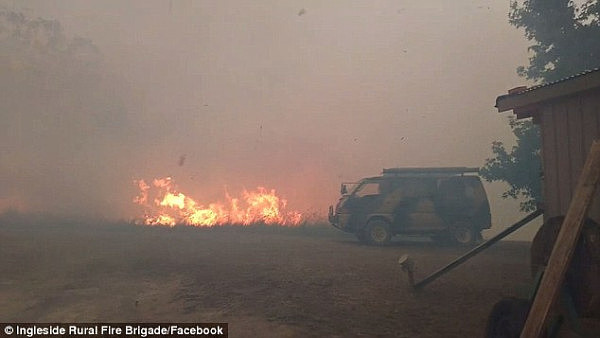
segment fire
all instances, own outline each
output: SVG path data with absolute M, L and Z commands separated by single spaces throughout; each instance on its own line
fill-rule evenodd
M 153 179 L 151 186 L 142 179 L 134 181 L 139 190 L 139 194 L 134 198 L 133 202 L 144 207 L 145 211 L 141 223 L 148 225 L 162 225 L 173 226 L 180 224 L 203 227 L 231 224 L 240 225 L 247 225 L 260 223 L 292 226 L 300 224 L 302 220 L 302 214 L 296 211 L 285 212 L 287 201 L 277 196 L 274 189 L 268 190 L 260 186 L 254 191 L 243 191 L 241 198 L 235 198 L 226 193 L 226 203 L 216 202 L 203 205 L 178 190 L 171 177 Z

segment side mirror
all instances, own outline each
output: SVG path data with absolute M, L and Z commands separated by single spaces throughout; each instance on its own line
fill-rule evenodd
M 341 184 L 340 192 L 342 196 L 343 195 L 344 195 L 348 193 L 347 188 L 345 184 Z

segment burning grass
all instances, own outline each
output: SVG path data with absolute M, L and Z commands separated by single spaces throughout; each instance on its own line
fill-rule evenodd
M 302 214 L 297 211 L 287 211 L 287 200 L 278 196 L 275 189 L 267 189 L 263 187 L 258 187 L 253 191 L 244 190 L 239 197 L 234 197 L 226 193 L 226 202 L 218 201 L 204 204 L 180 191 L 170 176 L 164 178 L 155 178 L 150 185 L 142 179 L 133 182 L 139 187 L 139 193 L 132 201 L 144 208 L 144 215 L 135 223 L 147 225 L 164 225 L 172 227 L 181 224 L 199 227 L 208 227 L 228 225 L 241 225 L 246 226 L 254 224 L 262 224 L 292 226 L 297 226 L 303 221 Z

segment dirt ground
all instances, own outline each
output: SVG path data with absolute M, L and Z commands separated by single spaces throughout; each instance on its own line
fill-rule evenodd
M 228 322 L 231 337 L 263 336 L 268 337 L 326 336 L 335 337 L 368 336 L 419 337 L 477 337 L 483 335 L 487 317 L 494 303 L 506 296 L 526 296 L 530 282 L 528 242 L 503 241 L 432 283 L 416 295 L 408 289 L 406 277 L 397 262 L 400 255 L 409 254 L 417 264 L 416 279 L 419 280 L 460 255 L 466 248 L 440 247 L 426 240 L 396 239 L 391 246 L 380 248 L 360 245 L 354 237 L 324 225 L 294 229 L 260 227 L 211 229 L 146 227 L 126 225 L 54 225 L 0 224 L 0 322 Z

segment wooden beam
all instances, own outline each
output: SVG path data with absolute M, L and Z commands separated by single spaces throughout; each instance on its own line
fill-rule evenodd
M 576 246 L 586 215 L 595 194 L 596 188 L 600 179 L 600 141 L 594 141 L 591 147 L 565 218 L 558 235 L 552 251 L 544 274 L 521 335 L 522 338 L 541 337 L 547 324 L 549 314 L 557 299 Z

